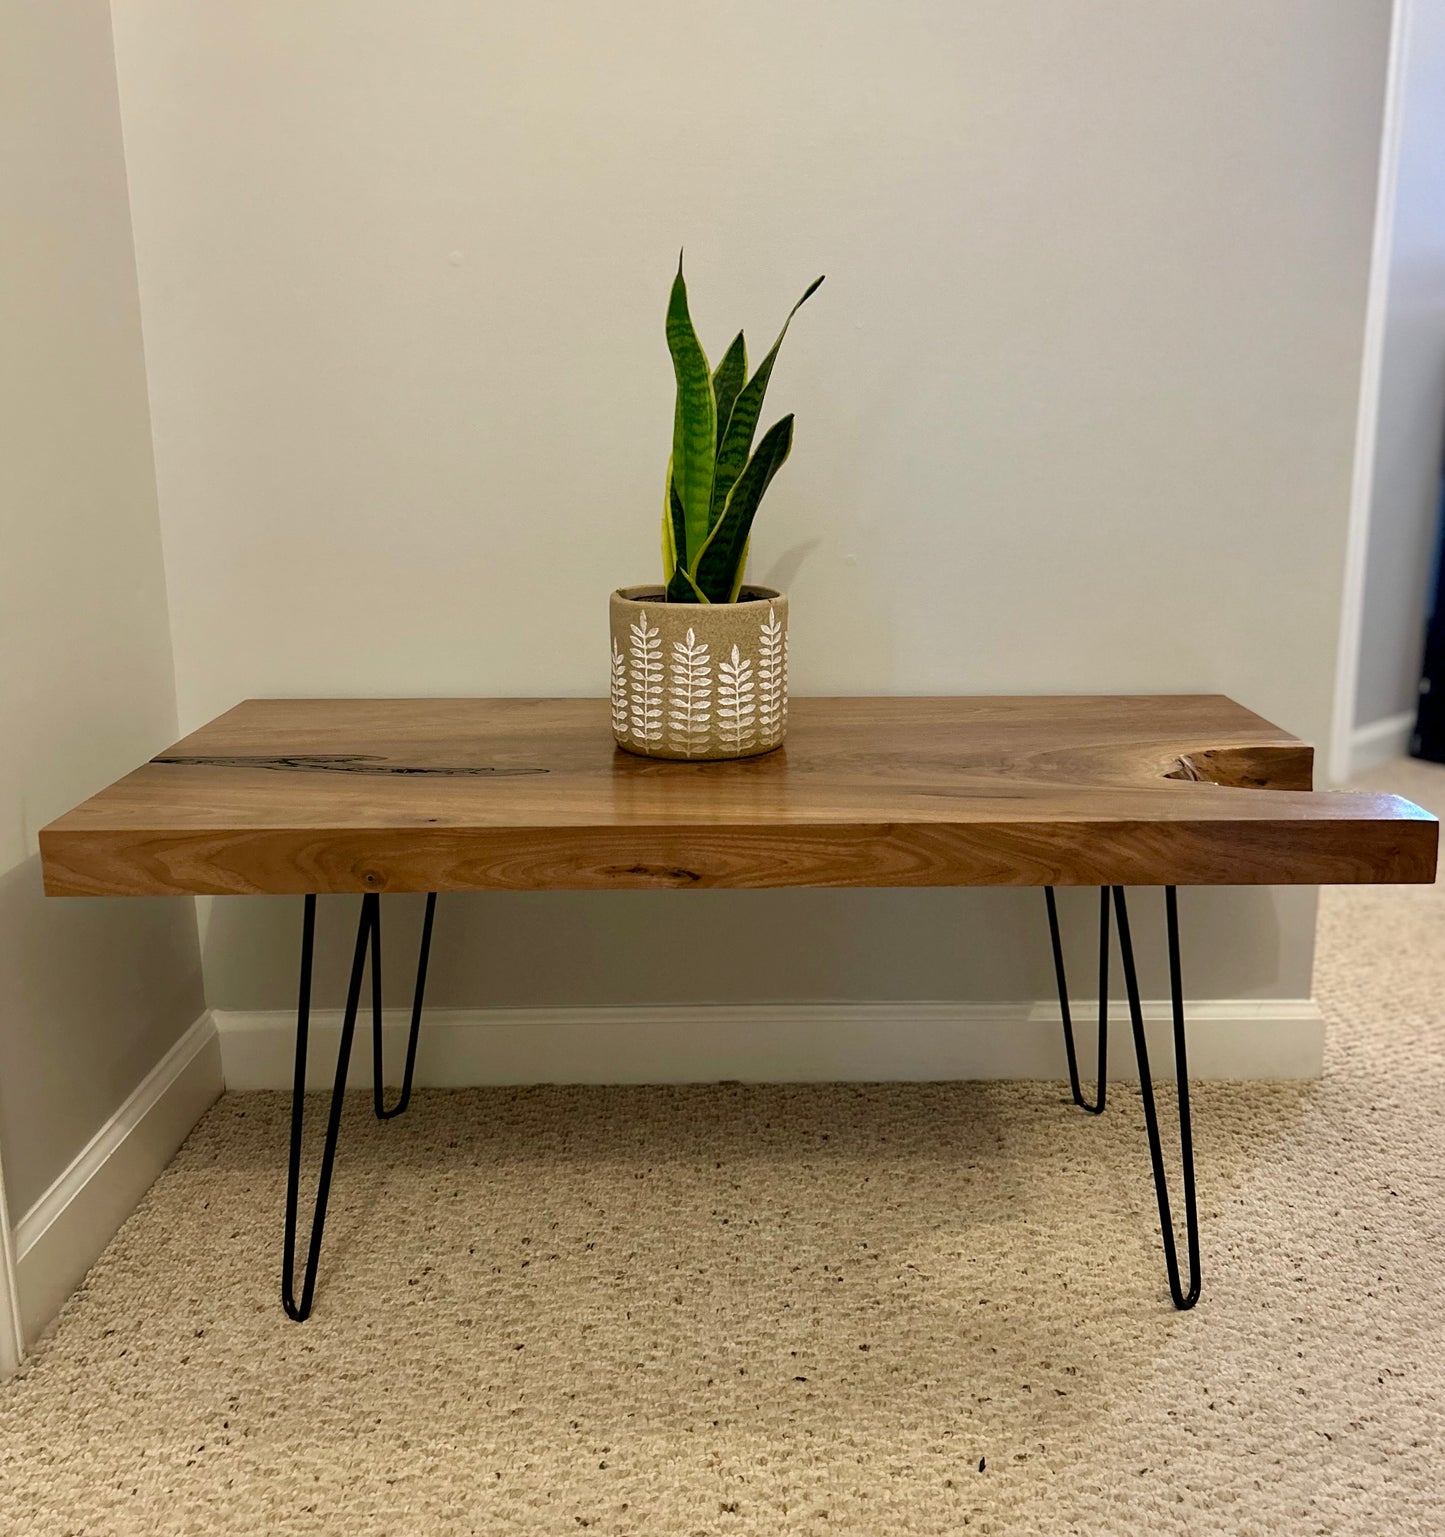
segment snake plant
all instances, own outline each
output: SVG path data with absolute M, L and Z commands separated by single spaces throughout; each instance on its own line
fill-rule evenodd
M 677 382 L 672 453 L 668 465 L 662 525 L 664 579 L 668 602 L 735 603 L 741 589 L 752 523 L 764 493 L 791 450 L 794 418 L 790 412 L 766 431 L 754 451 L 753 440 L 773 366 L 793 315 L 825 280 L 820 276 L 810 285 L 789 314 L 771 350 L 749 379 L 743 332 L 736 336 L 713 371 L 691 322 L 681 258 L 667 309 L 666 334 Z

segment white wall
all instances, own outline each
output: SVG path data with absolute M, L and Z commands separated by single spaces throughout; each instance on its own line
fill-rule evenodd
M 1375 457 L 1372 475 L 1362 629 L 1354 720 L 1365 732 L 1366 751 L 1375 743 L 1381 724 L 1399 723 L 1382 741 L 1398 751 L 1413 719 L 1422 658 L 1427 600 L 1431 582 L 1445 430 L 1445 148 L 1445 0 L 1402 0 L 1408 16 L 1400 91 L 1399 149 L 1389 235 L 1390 248 Z
M 192 902 L 55 901 L 42 896 L 36 829 L 168 743 L 176 728 L 174 678 L 152 460 L 140 323 L 108 8 L 102 0 L 57 0 L 5 9 L 0 92 L 0 185 L 6 229 L 0 244 L 0 696 L 4 722 L 0 743 L 0 1091 L 0 1143 L 11 1216 L 17 1223 L 202 1010 L 200 961 Z
M 652 576 L 672 391 L 661 317 L 678 245 L 686 245 L 696 318 L 713 353 L 745 322 L 757 351 L 816 271 L 829 283 L 798 319 L 771 389 L 774 411 L 798 411 L 797 445 L 758 526 L 753 574 L 791 589 L 799 692 L 1222 690 L 1316 741 L 1328 730 L 1389 14 L 1386 0 L 1115 0 L 842 0 L 513 5 L 130 0 L 115 19 L 183 728 L 253 694 L 602 693 L 608 588 Z M 1037 896 L 1029 892 L 481 898 L 453 904 L 437 938 L 436 999 L 454 1004 L 817 997 L 1033 997 L 1049 986 Z M 1191 897 L 1191 975 L 1197 993 L 1296 996 L 1309 992 L 1313 894 L 1252 892 Z M 217 903 L 205 945 L 212 1003 L 283 1007 L 293 997 L 294 905 Z

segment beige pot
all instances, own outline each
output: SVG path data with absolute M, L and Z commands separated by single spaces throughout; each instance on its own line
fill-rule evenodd
M 746 586 L 736 604 L 667 604 L 658 586 L 623 587 L 611 595 L 611 694 L 614 735 L 619 746 L 636 754 L 674 759 L 713 760 L 747 757 L 767 752 L 782 744 L 787 722 L 787 597 L 771 589 Z

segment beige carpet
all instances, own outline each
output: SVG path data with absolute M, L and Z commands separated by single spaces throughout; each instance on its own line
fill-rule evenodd
M 360 1102 L 348 1111 L 316 1317 L 301 1328 L 284 1321 L 275 1296 L 287 1105 L 282 1095 L 227 1096 L 209 1115 L 115 1241 L 22 1376 L 0 1392 L 0 1529 L 6 1533 L 683 1534 L 1400 1534 L 1445 1532 L 1445 1049 L 1445 904 L 1433 889 L 1328 893 L 1318 972 L 1331 1027 L 1326 1079 L 1310 1086 L 1200 1085 L 1196 1097 L 1207 1290 L 1192 1315 L 1167 1306 L 1138 1097 L 1123 1088 L 1101 1122 L 1064 1107 L 1053 1085 L 534 1090 L 420 1094 L 406 1118 L 380 1127 Z M 1375 779 L 1445 809 L 1445 771 L 1395 764 Z

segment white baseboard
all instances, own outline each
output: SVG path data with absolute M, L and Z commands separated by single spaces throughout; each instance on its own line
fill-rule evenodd
M 3 1173 L 0 1169 L 0 1383 L 19 1367 L 24 1354 L 24 1336 L 20 1315 L 15 1267 L 14 1236 L 10 1225 Z
M 1351 778 L 1382 763 L 1407 755 L 1415 726 L 1416 716 L 1414 710 L 1355 728 L 1350 739 L 1349 774 Z
M 1058 1004 L 885 1003 L 430 1011 L 423 1021 L 414 1082 L 429 1087 L 549 1083 L 615 1083 L 899 1081 L 1018 1078 L 1052 1080 L 1066 1076 Z M 1322 1069 L 1324 1022 L 1312 999 L 1203 1001 L 1188 1008 L 1190 1076 L 1203 1079 L 1316 1078 Z M 290 1011 L 214 1011 L 227 1090 L 290 1089 L 293 1080 L 295 1021 Z M 334 1073 L 342 1011 L 313 1011 L 307 1069 L 308 1088 L 329 1088 Z M 1154 1076 L 1172 1076 L 1168 1002 L 1144 1004 Z M 1114 1011 L 1110 1077 L 1137 1077 L 1125 1009 Z M 371 1084 L 369 1023 L 358 1021 L 348 1083 L 357 1088 Z M 397 1016 L 384 1027 L 389 1083 L 397 1080 L 405 1052 L 406 1022 Z M 1081 1066 L 1089 1070 L 1098 1036 L 1091 1006 L 1074 1009 Z
M 203 1114 L 223 1091 L 221 1054 L 215 1023 L 208 1012 L 197 1019 L 16 1226 L 14 1235 L 20 1316 L 26 1342 L 33 1340 L 53 1318 Z

